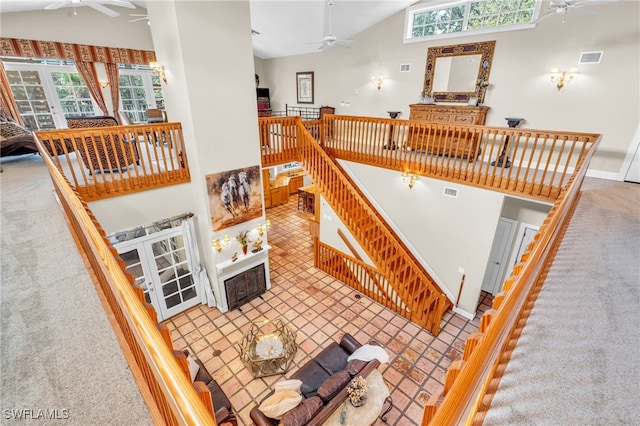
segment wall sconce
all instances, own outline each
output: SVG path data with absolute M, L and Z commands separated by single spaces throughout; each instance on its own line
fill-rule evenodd
M 381 89 L 382 83 L 384 79 L 384 78 L 382 75 L 378 77 L 372 76 L 371 79 L 372 84 L 377 87 L 378 91 Z
M 220 240 L 217 239 L 212 241 L 212 246 L 217 252 L 221 252 L 222 250 L 222 246 Z
M 414 174 L 409 175 L 409 171 L 402 172 L 402 176 L 403 182 L 407 183 L 410 189 L 412 189 L 418 179 L 418 175 Z
M 107 81 L 99 81 L 99 84 L 102 89 L 106 88 L 109 84 L 109 82 Z
M 574 66 L 570 68 L 568 72 L 563 70 L 562 73 L 558 67 L 553 67 L 551 70 L 551 74 L 550 78 L 552 83 L 556 84 L 557 90 L 559 90 L 567 84 L 573 80 L 574 76 L 578 71 L 578 68 Z
M 165 70 L 163 64 L 162 66 L 159 62 L 153 61 L 149 63 L 149 67 L 150 67 L 154 75 L 161 77 L 165 84 L 167 83 L 167 79 Z
M 225 247 L 229 246 L 231 239 L 229 236 L 230 235 L 225 235 L 224 240 L 223 238 L 223 243 Z

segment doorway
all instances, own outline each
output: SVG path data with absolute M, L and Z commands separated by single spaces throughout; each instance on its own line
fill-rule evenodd
M 515 230 L 516 221 L 512 219 L 501 217 L 499 220 L 496 231 L 482 285 L 481 289 L 493 295 L 501 290 L 501 286 L 504 280 L 505 268 L 508 256 L 512 243 Z
M 151 304 L 155 309 L 158 315 L 158 321 L 164 320 L 200 303 L 196 284 L 188 261 L 192 256 L 188 247 L 185 246 L 181 228 L 174 228 L 168 230 L 116 244 L 115 247 L 126 265 L 126 270 L 132 274 L 135 279 L 135 283 L 141 287 L 144 293 L 146 302 Z

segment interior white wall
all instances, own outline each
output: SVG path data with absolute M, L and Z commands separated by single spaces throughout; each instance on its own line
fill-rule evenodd
M 189 190 L 190 184 L 182 184 L 156 189 L 90 202 L 89 206 L 98 221 L 107 234 L 110 234 L 137 226 L 147 224 L 184 213 L 193 212 L 196 206 Z
M 88 7 L 77 8 L 77 15 L 73 16 L 73 8 L 64 8 L 53 10 L 5 13 L 0 14 L 0 35 L 3 37 L 53 41 L 111 47 L 118 47 L 147 50 L 154 50 L 150 29 L 146 22 L 141 21 L 133 23 L 127 22 L 132 19 L 127 13 L 147 13 L 143 8 L 135 10 L 123 8 L 116 8 L 121 12 L 120 16 L 113 18 L 107 16 Z
M 529 200 L 507 196 L 505 196 L 501 216 L 515 220 L 521 223 L 525 223 L 540 226 L 548 215 L 552 206 L 547 203 L 540 203 Z
M 341 160 L 341 164 L 369 197 L 378 210 L 427 268 L 430 273 L 443 287 L 453 301 L 457 299 L 463 272 L 466 276 L 460 300 L 459 309 L 471 317 L 475 313 L 489 254 L 500 215 L 504 196 L 499 193 L 439 180 L 421 177 L 410 190 L 399 172 Z M 330 215 L 329 210 L 322 210 L 321 238 L 330 245 L 336 241 L 334 228 L 346 229 L 336 216 L 326 223 Z M 458 189 L 458 198 L 453 198 L 443 195 L 445 186 Z M 322 229 L 326 226 L 332 228 L 328 234 Z M 341 242 L 336 247 L 347 252 Z
M 295 73 L 301 71 L 315 71 L 315 106 L 328 105 L 336 107 L 336 114 L 388 117 L 387 111 L 395 110 L 402 111 L 400 118 L 409 118 L 409 104 L 417 102 L 422 88 L 428 47 L 480 41 L 497 40 L 490 80 L 484 105 L 490 106 L 486 125 L 506 127 L 505 117 L 520 116 L 526 120 L 521 127 L 527 128 L 602 133 L 603 139 L 590 167 L 590 175 L 618 180 L 621 166 L 640 119 L 640 58 L 640 3 L 635 1 L 621 1 L 588 7 L 600 13 L 598 17 L 568 14 L 564 25 L 556 15 L 543 21 L 534 29 L 403 44 L 402 35 L 405 15 L 400 13 L 353 37 L 355 44 L 350 48 L 334 47 L 320 53 L 264 60 L 262 66 L 267 75 L 261 74 L 262 86 L 271 88 L 273 110 L 284 109 L 285 103 L 296 104 Z M 581 51 L 604 50 L 601 64 L 580 65 L 580 72 L 573 81 L 560 91 L 550 82 L 549 71 L 554 65 L 566 69 L 577 64 Z M 379 93 L 371 83 L 371 75 L 384 75 L 385 79 Z M 399 73 L 399 66 L 404 63 L 411 63 L 411 73 Z

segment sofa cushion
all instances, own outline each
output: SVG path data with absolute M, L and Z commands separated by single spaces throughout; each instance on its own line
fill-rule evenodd
M 300 392 L 307 398 L 315 397 L 318 387 L 331 375 L 313 360 L 311 360 L 304 365 L 296 372 L 292 375 L 291 379 L 298 379 L 302 381 Z
M 229 412 L 232 412 L 232 407 L 230 401 L 224 393 L 221 388 L 215 380 L 211 380 L 206 384 L 211 394 L 212 403 L 215 411 L 216 411 L 222 407 L 226 407 Z
M 190 376 L 192 382 L 194 382 L 200 369 L 200 366 L 191 355 L 187 355 L 187 360 L 189 368 Z
M 326 370 L 329 375 L 331 375 L 341 370 L 343 370 L 347 362 L 347 358 L 349 357 L 349 353 L 334 341 L 315 357 L 315 361 Z
M 362 360 L 368 362 L 374 359 L 378 359 L 382 365 L 389 362 L 389 357 L 385 350 L 381 346 L 373 345 L 366 344 L 359 348 L 351 354 L 348 358 L 349 360 L 356 359 Z
M 280 426 L 300 426 L 305 425 L 321 410 L 323 403 L 319 397 L 316 396 L 311 398 L 306 399 L 295 408 L 290 411 L 283 416 L 280 422 Z
M 332 399 L 337 393 L 347 385 L 351 378 L 348 372 L 344 370 L 341 370 L 331 376 L 322 383 L 317 390 L 317 394 L 325 403 Z
M 344 369 L 344 370 L 348 372 L 351 377 L 356 376 L 367 364 L 367 362 L 361 360 L 355 359 L 351 359 L 353 360 L 348 361 Z
M 259 408 L 267 417 L 275 419 L 281 419 L 287 412 L 299 405 L 303 398 L 299 393 L 293 390 L 284 390 L 282 391 L 278 391 L 273 394 L 262 402 Z
M 302 384 L 302 381 L 298 379 L 289 379 L 291 380 L 286 380 L 278 382 L 274 384 L 274 389 L 276 392 L 280 391 L 289 390 L 293 390 L 297 392 L 298 393 L 300 393 L 300 389 Z

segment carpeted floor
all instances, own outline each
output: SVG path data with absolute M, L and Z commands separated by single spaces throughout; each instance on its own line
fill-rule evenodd
M 81 425 L 141 425 L 152 424 L 148 411 L 136 385 L 91 281 L 55 200 L 50 179 L 39 155 L 2 158 L 3 171 L 0 175 L 1 204 L 0 363 L 0 424 L 49 424 L 62 421 L 66 424 Z
M 640 185 L 592 179 L 586 179 L 581 199 L 556 257 L 504 375 L 485 421 L 485 425 L 640 425 Z

